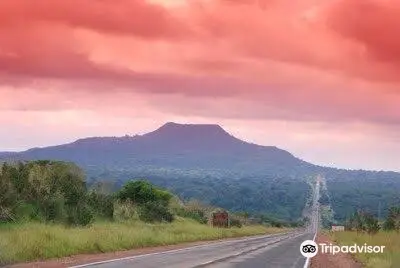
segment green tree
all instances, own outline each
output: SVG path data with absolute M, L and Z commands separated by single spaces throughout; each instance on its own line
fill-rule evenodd
M 385 230 L 390 231 L 394 230 L 399 231 L 400 231 L 400 207 L 393 207 L 389 209 L 389 212 L 383 227 L 384 227 Z
M 15 164 L 3 164 L 1 168 L 0 181 L 0 221 L 11 220 L 15 221 L 32 219 L 41 220 L 47 222 L 60 222 L 84 225 L 88 222 L 90 211 L 87 204 L 85 177 L 81 169 L 74 164 L 70 163 L 55 161 L 33 161 L 29 162 L 22 162 Z M 83 214 L 85 219 L 82 219 Z
M 122 189 L 116 195 L 119 201 L 126 202 L 132 202 L 138 209 L 139 219 L 146 222 L 164 221 L 169 222 L 173 221 L 173 216 L 170 212 L 168 206 L 173 195 L 168 192 L 158 188 L 154 186 L 148 182 L 143 180 L 139 180 L 137 181 L 130 181 L 124 185 Z
M 117 198 L 122 201 L 130 200 L 135 204 L 141 205 L 150 202 L 159 202 L 166 206 L 169 202 L 172 197 L 172 195 L 168 192 L 157 188 L 150 183 L 146 181 L 142 180 L 136 181 L 130 181 L 124 185 L 122 189 L 117 193 Z
M 88 204 L 93 211 L 94 211 L 97 216 L 104 218 L 112 219 L 114 214 L 114 200 L 112 196 L 98 192 L 97 190 L 91 190 L 88 194 L 87 200 Z
M 372 214 L 368 214 L 370 213 L 362 215 L 364 216 L 364 220 L 366 228 L 365 228 L 369 235 L 370 234 L 375 234 L 380 230 L 380 226 L 377 218 L 375 218 Z
M 0 171 L 0 222 L 12 221 L 15 220 L 14 209 L 14 205 L 17 200 L 17 192 L 11 180 L 10 171 L 10 166 L 6 164 L 3 164 Z
M 153 223 L 154 222 L 171 222 L 175 219 L 174 218 L 173 214 L 168 210 L 168 208 L 161 203 L 159 202 L 151 201 L 143 204 L 139 207 L 139 219 L 145 222 Z

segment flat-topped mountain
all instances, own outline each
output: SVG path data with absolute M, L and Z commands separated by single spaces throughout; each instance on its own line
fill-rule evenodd
M 87 173 L 89 186 L 101 180 L 114 185 L 115 189 L 122 185 L 125 180 L 136 178 L 146 178 L 160 186 L 168 188 L 184 199 L 196 198 L 205 202 L 236 211 L 250 211 L 266 213 L 277 217 L 294 220 L 300 218 L 310 189 L 306 181 L 311 177 L 320 174 L 326 178 L 329 196 L 324 198 L 332 204 L 336 219 L 343 220 L 356 209 L 367 209 L 377 214 L 381 207 L 386 208 L 392 205 L 400 204 L 400 173 L 389 172 L 353 171 L 320 167 L 301 160 L 286 151 L 273 146 L 262 146 L 246 142 L 236 138 L 217 125 L 207 125 L 167 123 L 154 131 L 143 135 L 116 137 L 96 137 L 81 139 L 68 144 L 42 148 L 34 148 L 23 152 L 13 153 L 0 153 L 0 160 L 58 160 L 74 162 L 83 168 Z M 386 210 L 382 210 L 383 216 Z
M 155 131 L 142 135 L 118 137 L 97 137 L 81 139 L 69 144 L 42 148 L 36 148 L 8 156 L 25 160 L 49 159 L 71 161 L 83 166 L 94 166 L 110 168 L 133 169 L 137 166 L 158 166 L 156 167 L 191 169 L 195 168 L 221 170 L 227 169 L 250 173 L 273 167 L 290 168 L 297 168 L 311 165 L 295 157 L 288 152 L 273 146 L 262 146 L 245 142 L 234 137 L 218 125 L 188 124 L 167 123 Z

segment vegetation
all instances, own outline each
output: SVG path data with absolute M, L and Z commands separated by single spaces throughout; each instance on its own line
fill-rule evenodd
M 146 178 L 153 184 L 167 189 L 185 201 L 192 199 L 198 199 L 209 204 L 237 212 L 251 209 L 251 213 L 267 214 L 273 217 L 293 221 L 298 220 L 301 216 L 308 190 L 308 186 L 303 180 L 306 174 L 316 171 L 316 167 L 297 158 L 285 151 L 272 146 L 261 146 L 244 142 L 230 135 L 219 126 L 211 125 L 182 125 L 170 123 L 153 132 L 139 136 L 132 136 L 102 138 L 98 137 L 82 139 L 67 145 L 62 145 L 50 148 L 36 148 L 23 152 L 9 155 L 4 154 L 2 159 L 27 159 L 31 160 L 46 159 L 53 159 L 73 162 L 83 169 L 88 176 L 88 186 L 96 185 L 99 180 L 112 182 L 112 190 L 117 191 L 131 178 Z
M 238 179 L 230 177 L 209 175 L 206 171 L 200 171 L 194 175 L 183 174 L 178 172 L 174 175 L 170 174 L 165 170 L 166 175 L 160 176 L 147 172 L 134 172 L 106 173 L 99 175 L 100 179 L 93 179 L 88 182 L 89 187 L 105 181 L 108 183 L 113 182 L 111 188 L 116 190 L 126 183 L 124 178 L 141 177 L 145 177 L 153 184 L 167 189 L 175 194 L 181 199 L 187 202 L 193 199 L 202 200 L 203 203 L 227 209 L 234 212 L 248 211 L 251 215 L 258 214 L 270 215 L 269 217 L 281 219 L 292 222 L 300 220 L 305 203 L 311 189 L 307 183 L 300 179 L 296 180 L 291 178 L 265 175 L 258 177 L 253 177 L 249 176 Z
M 346 245 L 351 246 L 355 244 L 359 245 L 363 245 L 365 244 L 373 246 L 385 246 L 383 253 L 376 254 L 374 253 L 359 253 L 355 254 L 355 258 L 360 262 L 364 264 L 367 268 L 393 268 L 397 267 L 400 262 L 400 233 L 396 232 L 389 232 L 381 231 L 374 235 L 370 235 L 365 233 L 347 231 L 345 232 L 335 232 L 331 233 L 332 240 L 336 242 L 340 245 Z
M 194 241 L 205 240 L 215 240 L 224 238 L 281 232 L 285 230 L 280 228 L 268 228 L 260 225 L 256 226 L 246 226 L 239 228 L 219 229 L 200 224 L 195 221 L 178 217 L 173 223 L 165 223 L 149 224 L 134 220 L 119 222 L 96 222 L 88 227 L 80 227 L 70 228 L 57 224 L 28 223 L 0 225 L 0 266 L 4 264 L 53 258 L 59 258 L 76 254 L 109 252 L 153 246 L 175 244 Z
M 374 216 L 369 213 L 361 212 L 357 212 L 351 217 L 350 217 L 345 226 L 347 230 L 355 230 L 358 232 L 366 232 L 369 234 L 374 234 L 378 232 L 380 228 L 378 221 Z
M 322 227 L 330 229 L 332 225 L 335 225 L 336 223 L 334 219 L 334 214 L 330 206 L 331 205 L 321 205 L 320 208 L 320 216 L 321 222 L 320 222 Z
M 144 180 L 135 180 L 127 181 L 120 190 L 113 193 L 108 186 L 98 183 L 87 189 L 83 173 L 78 167 L 70 163 L 49 161 L 35 161 L 32 162 L 2 165 L 0 172 L 0 265 L 16 262 L 67 256 L 72 254 L 105 252 L 149 246 L 171 244 L 190 241 L 215 239 L 282 231 L 281 229 L 251 224 L 248 213 L 232 214 L 231 221 L 232 228 L 222 229 L 211 228 L 206 224 L 211 211 L 215 211 L 216 207 L 205 205 L 195 200 L 184 202 L 169 192 Z
M 37 148 L 19 153 L 0 153 L 0 159 L 8 160 L 15 159 L 54 159 L 74 162 L 88 174 L 88 186 L 98 189 L 98 182 L 102 180 L 101 193 L 117 191 L 131 178 L 145 178 L 154 184 L 167 189 L 186 202 L 191 199 L 195 199 L 236 212 L 251 209 L 251 214 L 263 214 L 288 221 L 297 221 L 301 219 L 304 205 L 307 201 L 309 186 L 306 178 L 320 174 L 326 178 L 329 195 L 321 195 L 321 201 L 324 206 L 330 204 L 330 208 L 334 213 L 334 218 L 326 222 L 343 222 L 357 209 L 369 212 L 381 220 L 387 216 L 389 207 L 400 205 L 400 173 L 336 169 L 317 166 L 298 159 L 288 152 L 272 146 L 261 146 L 244 142 L 230 135 L 219 126 L 205 125 L 182 125 L 169 123 L 155 131 L 141 136 L 109 137 L 98 137 L 82 139 L 72 143 L 55 147 Z
M 0 222 L 19 222 L 32 220 L 46 222 L 57 222 L 72 225 L 86 225 L 91 223 L 94 219 L 94 215 L 92 209 L 89 205 L 83 172 L 73 164 L 60 162 L 40 161 L 35 162 L 21 163 L 15 165 L 3 164 L 0 171 L 0 182 L 2 194 L 0 196 Z
M 168 222 L 172 222 L 174 218 L 172 214 L 169 210 L 169 204 L 172 196 L 169 192 L 159 189 L 155 187 L 147 181 L 140 180 L 138 181 L 131 181 L 126 184 L 116 195 L 116 199 L 121 202 L 125 202 L 127 201 L 135 206 L 137 206 L 138 210 L 139 219 L 145 222 L 160 222 L 164 221 Z
M 370 246 L 385 246 L 384 252 L 379 254 L 367 253 L 358 253 L 354 256 L 367 267 L 374 268 L 391 268 L 397 267 L 400 262 L 400 207 L 393 207 L 389 209 L 387 217 L 383 223 L 379 222 L 378 219 L 369 213 L 359 211 L 353 214 L 346 222 L 346 232 L 332 232 L 331 235 L 333 240 L 339 244 L 351 246 L 355 244 L 360 245 L 366 244 Z
M 325 174 L 330 196 L 330 203 L 335 214 L 335 221 L 343 222 L 353 214 L 355 210 L 361 210 L 369 213 L 382 220 L 388 215 L 390 206 L 391 207 L 400 205 L 400 174 L 393 172 L 354 171 L 334 169 L 329 169 Z
M 393 207 L 389 209 L 389 212 L 383 227 L 386 231 L 392 231 L 394 230 L 398 232 L 400 231 L 400 207 Z
M 400 232 L 400 207 L 393 207 L 389 209 L 389 213 L 383 224 L 378 221 L 378 219 L 368 212 L 358 211 L 351 216 L 346 222 L 346 229 L 351 231 L 364 232 L 370 234 L 374 234 L 378 232 L 378 231 L 382 229 L 386 231 L 395 231 Z

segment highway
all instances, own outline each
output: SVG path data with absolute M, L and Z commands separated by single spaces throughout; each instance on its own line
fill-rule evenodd
M 151 268 L 198 268 L 202 267 L 219 268 L 229 267 L 236 268 L 248 267 L 257 268 L 301 268 L 308 267 L 309 261 L 301 255 L 299 248 L 302 242 L 306 240 L 314 240 L 318 227 L 318 204 L 320 183 L 318 178 L 314 189 L 312 213 L 310 216 L 310 224 L 305 229 L 282 234 L 268 235 L 214 243 L 177 250 L 134 256 L 72 267 L 75 268 L 87 267 L 102 268 L 122 268 L 126 267 Z
M 320 190 L 321 178 L 318 176 L 316 180 L 315 188 L 313 194 L 314 194 L 313 197 L 312 212 L 310 216 L 310 223 L 307 228 L 307 231 L 310 232 L 314 233 L 317 232 L 319 225 L 319 205 L 318 201 L 320 197 Z

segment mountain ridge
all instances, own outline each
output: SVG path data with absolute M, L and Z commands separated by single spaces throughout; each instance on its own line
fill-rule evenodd
M 217 124 L 192 124 L 194 123 L 183 124 L 172 122 L 167 122 L 153 131 L 141 135 L 137 134 L 133 135 L 115 136 L 96 136 L 81 138 L 71 142 L 57 145 L 29 148 L 31 149 L 19 151 L 10 151 L 0 152 L 0 161 L 11 158 L 14 160 L 34 160 L 46 158 L 46 152 L 50 153 L 49 157 L 54 156 L 50 151 L 65 150 L 81 147 L 83 147 L 87 150 L 99 149 L 99 147 L 107 147 L 109 152 L 115 147 L 123 147 L 127 151 L 135 149 L 135 143 L 142 142 L 147 143 L 146 147 L 160 146 L 160 143 L 168 143 L 167 150 L 162 153 L 171 153 L 171 147 L 184 144 L 186 139 L 190 141 L 192 146 L 197 142 L 197 146 L 190 148 L 180 148 L 186 149 L 186 153 L 190 153 L 190 149 L 202 151 L 213 150 L 219 151 L 227 149 L 226 153 L 253 153 L 268 150 L 273 154 L 286 155 L 287 159 L 297 160 L 304 165 L 312 166 L 316 169 L 327 170 L 336 170 L 376 172 L 390 172 L 396 174 L 400 173 L 395 171 L 356 169 L 346 169 L 338 167 L 331 167 L 320 165 L 316 165 L 295 156 L 288 151 L 272 145 L 261 145 L 241 140 L 232 135 L 221 126 Z M 210 139 L 214 139 L 212 143 L 207 144 L 201 143 L 202 139 L 206 141 Z M 73 157 L 61 157 L 61 160 L 74 161 Z M 231 145 L 235 146 L 236 150 L 232 150 Z M 161 153 L 156 151 L 148 153 Z M 56 161 L 59 155 L 55 155 Z
M 52 146 L 28 149 L 28 150 L 19 152 L 5 153 L 3 155 L 8 156 L 19 157 L 23 160 L 51 157 L 57 159 L 60 157 L 64 160 L 74 160 L 72 156 L 68 157 L 68 151 L 78 150 L 81 149 L 85 151 L 81 153 L 88 153 L 92 150 L 98 153 L 114 153 L 129 154 L 136 153 L 144 155 L 163 153 L 175 154 L 184 153 L 188 154 L 192 153 L 207 154 L 251 154 L 267 157 L 268 154 L 274 154 L 279 157 L 294 161 L 297 159 L 301 161 L 290 153 L 275 146 L 265 146 L 243 141 L 230 134 L 219 125 L 207 124 L 180 124 L 169 122 L 154 131 L 142 135 L 115 137 L 90 137 L 76 140 L 74 142 Z
M 179 124 L 170 122 L 151 132 L 141 135 L 114 137 L 91 137 L 60 145 L 40 148 L 34 148 L 21 152 L 0 153 L 0 159 L 7 160 L 56 160 L 74 162 L 84 169 L 87 175 L 89 186 L 101 181 L 111 181 L 117 190 L 127 180 L 137 178 L 146 178 L 158 185 L 169 189 L 184 199 L 196 198 L 205 202 L 236 211 L 249 210 L 255 212 L 261 212 L 288 219 L 297 219 L 301 216 L 309 188 L 308 181 L 310 177 L 320 174 L 326 178 L 333 208 L 336 212 L 337 219 L 343 220 L 356 208 L 377 211 L 376 200 L 378 196 L 383 208 L 399 202 L 400 180 L 400 173 L 393 172 L 349 170 L 314 165 L 296 157 L 292 154 L 275 146 L 265 146 L 243 141 L 231 135 L 219 125 L 205 124 Z
M 202 151 L 213 150 L 227 150 L 227 153 L 241 153 L 245 152 L 250 153 L 259 152 L 263 150 L 268 150 L 273 154 L 286 155 L 287 159 L 297 160 L 303 164 L 320 169 L 356 171 L 379 172 L 386 172 L 399 173 L 394 171 L 355 169 L 346 169 L 338 167 L 331 167 L 313 164 L 297 157 L 288 151 L 272 145 L 261 145 L 241 140 L 232 135 L 221 126 L 217 124 L 195 124 L 191 123 L 183 124 L 172 122 L 167 122 L 153 131 L 141 135 L 137 134 L 133 135 L 115 136 L 96 136 L 81 138 L 71 142 L 57 145 L 29 148 L 31 149 L 19 151 L 10 151 L 0 152 L 0 160 L 4 160 L 11 157 L 15 160 L 33 160 L 45 158 L 46 152 L 61 150 L 66 150 L 80 147 L 84 147 L 87 150 L 99 149 L 99 147 L 108 147 L 108 152 L 113 151 L 111 147 L 125 147 L 125 152 L 131 150 L 135 149 L 135 143 L 142 142 L 147 143 L 146 147 L 156 146 L 160 146 L 160 143 L 168 143 L 168 148 L 163 148 L 171 150 L 171 147 L 184 144 L 186 139 L 194 145 L 194 141 L 198 143 L 194 148 L 185 148 L 187 153 L 189 149 Z M 73 156 L 70 160 L 68 157 L 62 157 L 58 160 L 64 160 L 73 161 Z M 200 142 L 206 141 L 210 139 L 214 139 L 212 143 L 206 144 Z M 229 146 L 236 146 L 234 151 Z M 172 153 L 168 150 L 163 153 Z M 157 151 L 152 152 L 157 154 Z M 56 154 L 55 158 L 58 158 Z

